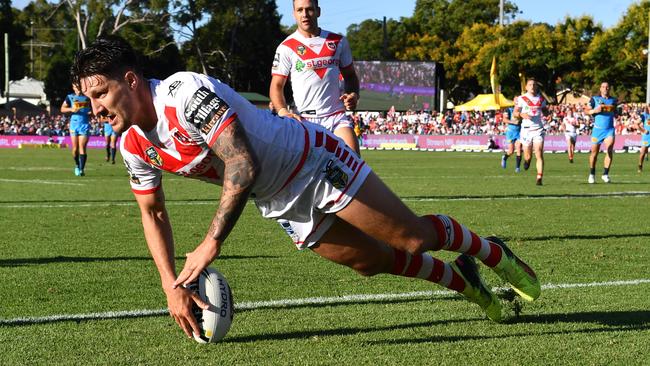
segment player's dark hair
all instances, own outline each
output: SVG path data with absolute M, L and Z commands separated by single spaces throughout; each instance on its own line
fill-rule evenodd
M 94 75 L 102 75 L 108 78 L 118 78 L 127 70 L 131 70 L 139 74 L 142 74 L 138 65 L 136 53 L 128 42 L 119 36 L 106 36 L 97 39 L 86 48 L 77 52 L 72 66 L 70 71 L 72 82 L 79 87 L 82 78 Z

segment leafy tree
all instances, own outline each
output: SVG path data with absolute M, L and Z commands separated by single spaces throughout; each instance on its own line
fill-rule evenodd
M 27 40 L 24 25 L 17 21 L 17 11 L 11 8 L 11 1 L 7 0 L 0 0 L 0 49 L 2 53 L 0 69 L 1 73 L 0 78 L 0 89 L 4 95 L 5 79 L 5 66 L 4 57 L 5 51 L 4 34 L 8 33 L 9 53 L 9 79 L 12 80 L 22 79 L 25 74 L 25 50 L 22 44 Z

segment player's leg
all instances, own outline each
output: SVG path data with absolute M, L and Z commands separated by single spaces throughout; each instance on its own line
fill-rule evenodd
M 521 142 L 518 138 L 515 142 L 516 160 L 515 172 L 518 173 L 520 172 L 520 168 L 522 157 L 522 146 Z
M 500 245 L 482 238 L 449 216 L 440 215 L 416 216 L 375 174 L 371 172 L 351 201 L 343 210 L 337 212 L 337 216 L 369 236 L 394 248 L 416 255 L 429 250 L 447 250 L 467 254 L 475 257 L 492 269 L 517 290 L 523 293 L 524 298 L 532 301 L 540 295 L 540 285 L 533 271 L 519 259 L 515 262 L 516 256 Z
M 642 146 L 640 149 L 639 159 L 638 166 L 638 172 L 641 173 L 643 169 L 644 160 L 647 154 L 648 150 L 648 146 Z
M 81 175 L 80 174 L 80 170 L 79 151 L 79 135 L 77 135 L 75 131 L 74 132 L 71 126 L 71 136 L 70 134 L 71 142 L 71 150 L 73 158 L 75 162 L 75 166 L 74 173 L 77 176 Z
M 588 183 L 592 184 L 595 183 L 595 172 L 598 154 L 599 154 L 600 147 L 600 143 L 592 143 L 589 159 L 589 165 L 590 171 L 588 179 Z
M 503 155 L 502 154 L 501 163 L 501 167 L 505 169 L 507 165 L 507 159 L 513 154 L 514 150 L 514 141 L 508 139 L 507 148 Z
M 116 149 L 116 144 L 117 136 L 114 132 L 110 137 L 110 153 L 111 163 L 114 164 L 115 164 Z
M 528 170 L 529 169 L 532 158 L 533 152 L 533 145 L 534 144 L 530 143 L 523 142 L 522 147 L 524 155 L 524 170 Z
M 111 136 L 109 134 L 105 134 L 105 149 L 106 155 L 105 160 L 107 163 L 110 159 L 111 140 Z
M 542 180 L 544 168 L 544 159 L 543 154 L 544 142 L 543 135 L 534 141 L 533 146 L 534 151 L 536 160 L 536 167 L 537 171 L 536 182 L 537 185 L 542 185 Z
M 604 166 L 602 180 L 606 183 L 612 182 L 609 176 L 609 172 L 613 159 L 615 138 L 612 133 L 612 135 L 608 137 L 604 141 L 605 149 Z
M 79 144 L 78 142 L 79 149 L 79 161 L 80 175 L 83 176 L 85 175 L 85 167 L 87 159 L 87 154 L 86 150 L 89 138 L 87 134 L 84 134 L 79 136 Z
M 353 128 L 346 126 L 344 127 L 342 126 L 337 128 L 333 131 L 335 135 L 342 139 L 346 144 L 348 146 L 356 152 L 360 157 L 360 150 L 358 141 L 353 129 Z
M 391 247 L 370 237 L 343 220 L 337 219 L 319 241 L 317 245 L 309 248 L 322 257 L 339 264 L 347 266 L 365 277 L 383 273 L 399 276 L 424 279 L 460 293 L 468 300 L 477 304 L 485 311 L 489 318 L 495 321 L 502 321 L 501 303 L 479 276 L 476 265 L 470 257 L 462 255 L 454 262 L 447 263 L 433 257 L 427 253 L 413 254 Z

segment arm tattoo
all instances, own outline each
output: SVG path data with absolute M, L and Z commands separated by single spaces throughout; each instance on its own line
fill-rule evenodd
M 245 205 L 258 172 L 258 166 L 249 143 L 237 119 L 220 134 L 212 148 L 215 153 L 224 163 L 223 187 L 219 206 L 208 231 L 209 236 L 222 243 L 233 228 Z

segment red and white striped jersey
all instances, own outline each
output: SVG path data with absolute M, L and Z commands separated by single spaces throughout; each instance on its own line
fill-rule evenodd
M 546 106 L 546 102 L 543 96 L 526 93 L 515 99 L 516 105 L 520 109 L 520 113 L 525 113 L 529 115 L 530 119 L 522 119 L 522 128 L 534 127 L 543 128 L 543 115 L 542 111 Z
M 322 30 L 320 36 L 308 38 L 302 35 L 297 31 L 286 38 L 277 48 L 272 68 L 272 74 L 284 77 L 291 77 L 291 82 L 294 101 L 300 113 L 305 113 L 313 117 L 322 117 L 334 114 L 345 110 L 344 105 L 339 99 L 341 95 L 340 80 L 340 69 L 350 67 L 353 62 L 351 51 L 346 38 L 341 35 Z
M 295 176 L 305 160 L 309 144 L 307 129 L 300 122 L 275 116 L 254 106 L 225 84 L 207 76 L 189 72 L 175 73 L 165 80 L 150 80 L 150 88 L 158 120 L 155 130 L 145 131 L 133 124 L 123 135 L 119 146 L 131 178 L 131 188 L 135 194 L 153 193 L 160 188 L 163 171 L 222 185 L 224 164 L 210 148 L 224 129 L 235 120 L 242 126 L 260 165 L 260 171 L 251 194 L 257 199 L 269 199 L 284 187 Z

